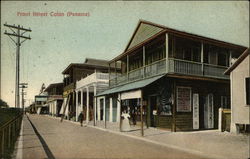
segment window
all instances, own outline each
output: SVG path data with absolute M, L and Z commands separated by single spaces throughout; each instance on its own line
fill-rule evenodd
M 175 58 L 190 61 L 200 62 L 201 47 L 201 43 L 199 42 L 188 39 L 176 37 L 175 44 Z
M 225 48 L 216 46 L 214 45 L 209 44 L 205 44 L 204 47 L 204 62 L 207 63 L 215 65 L 226 66 L 230 65 L 229 64 L 229 58 L 228 53 L 229 55 L 229 50 Z
M 250 105 L 250 77 L 247 77 L 245 80 L 245 84 L 246 88 L 245 86 L 246 90 L 246 104 L 249 105 Z
M 189 87 L 177 87 L 177 112 L 191 112 L 191 88 Z
M 225 53 L 220 52 L 219 54 L 218 52 L 218 65 L 225 66 L 227 66 L 228 61 L 227 60 L 227 54 Z

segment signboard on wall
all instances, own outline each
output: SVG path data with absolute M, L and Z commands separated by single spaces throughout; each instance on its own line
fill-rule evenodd
M 199 94 L 193 94 L 193 129 L 199 129 Z
M 191 112 L 191 88 L 189 87 L 177 87 L 177 112 Z

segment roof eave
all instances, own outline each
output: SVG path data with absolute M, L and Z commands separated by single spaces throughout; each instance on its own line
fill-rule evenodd
M 248 47 L 241 55 L 237 60 L 238 61 L 235 61 L 233 65 L 227 69 L 224 73 L 226 75 L 230 75 L 230 73 L 244 60 L 249 54 L 250 56 L 250 50 Z

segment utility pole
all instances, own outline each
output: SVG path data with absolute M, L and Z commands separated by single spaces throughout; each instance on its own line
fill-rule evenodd
M 13 42 L 15 43 L 16 47 L 16 77 L 15 94 L 15 106 L 16 108 L 20 108 L 20 104 L 19 89 L 19 82 L 20 78 L 19 74 L 20 70 L 20 47 L 23 42 L 27 40 L 31 40 L 30 36 L 28 37 L 23 35 L 27 32 L 31 32 L 31 29 L 27 29 L 22 27 L 24 26 L 16 25 L 18 26 L 12 25 L 10 25 L 6 23 L 3 25 L 7 27 L 12 31 L 12 33 L 8 33 L 5 29 L 5 33 L 4 34 L 8 35 Z M 13 39 L 13 37 L 16 37 L 16 40 Z
M 20 88 L 22 88 L 22 93 L 21 91 L 22 99 L 22 106 L 23 112 L 25 112 L 24 107 L 24 101 L 25 103 L 24 95 L 26 95 L 26 92 L 24 92 L 25 87 L 26 88 L 28 88 L 28 83 L 20 83 Z

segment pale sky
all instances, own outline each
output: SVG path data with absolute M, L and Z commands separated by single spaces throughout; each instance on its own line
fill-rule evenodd
M 128 42 L 134 31 L 139 19 L 142 19 L 167 26 L 171 28 L 241 45 L 249 47 L 249 2 L 245 1 L 203 1 L 205 2 L 197 1 L 179 1 L 175 2 L 167 1 L 148 2 L 136 1 L 87 2 L 45 1 L 36 2 L 34 1 L 1 1 L 1 78 L 2 83 L 1 98 L 6 101 L 9 105 L 14 106 L 15 92 L 15 61 L 16 47 L 8 36 L 4 35 L 4 31 L 9 29 L 3 26 L 4 23 L 21 25 L 27 28 L 31 28 L 32 32 L 24 35 L 30 35 L 32 40 L 24 42 L 21 47 L 20 78 L 20 82 L 27 82 L 28 84 L 26 105 L 30 104 L 30 100 L 34 100 L 34 95 L 38 94 L 43 82 L 47 86 L 52 83 L 62 82 L 64 76 L 60 73 L 71 63 L 84 62 L 85 57 L 105 59 L 109 60 L 123 52 Z M 73 12 L 89 12 L 90 17 L 53 17 L 17 16 L 17 12 L 58 12 L 62 13 Z

